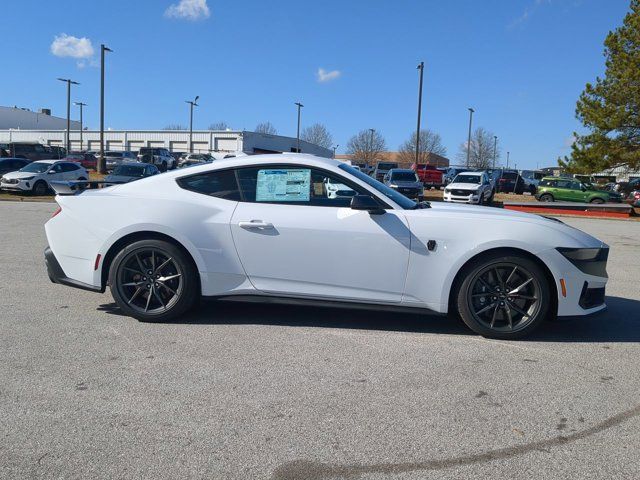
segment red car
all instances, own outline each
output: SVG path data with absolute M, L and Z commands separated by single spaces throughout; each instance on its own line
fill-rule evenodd
M 79 164 L 86 169 L 97 170 L 97 159 L 94 154 L 90 153 L 82 152 L 70 152 L 64 160 L 80 163 Z
M 417 174 L 420 181 L 427 187 L 432 187 L 439 188 L 444 185 L 443 176 L 443 172 L 439 170 L 434 166 L 425 164 L 418 164 L 414 163 L 411 168 Z

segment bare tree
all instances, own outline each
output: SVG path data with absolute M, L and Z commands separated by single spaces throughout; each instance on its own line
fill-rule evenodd
M 314 124 L 314 125 L 307 127 L 302 131 L 301 135 L 301 139 L 308 142 L 328 149 L 332 147 L 333 143 L 333 139 L 332 136 L 324 125 L 319 123 Z
M 349 139 L 347 144 L 346 153 L 352 155 L 354 161 L 363 161 L 369 165 L 373 165 L 382 152 L 386 151 L 386 143 L 384 138 L 378 131 L 371 129 L 364 129 Z
M 222 131 L 229 129 L 229 125 L 224 121 L 219 121 L 213 123 L 209 125 L 209 130 Z
M 165 130 L 187 130 L 187 127 L 179 124 L 168 124 L 162 129 Z
M 494 136 L 493 132 L 487 131 L 483 127 L 479 127 L 473 132 L 469 149 L 469 163 L 468 167 L 480 169 L 492 168 L 494 164 Z M 459 147 L 459 151 L 457 155 L 457 159 L 460 164 L 466 165 L 467 159 L 467 142 L 463 142 Z M 500 151 L 499 147 L 495 153 L 495 164 L 497 165 L 500 158 Z
M 273 135 L 277 135 L 277 130 L 268 120 L 267 122 L 263 122 L 256 125 L 255 130 L 256 133 L 268 134 Z
M 445 157 L 447 153 L 446 149 L 442 143 L 440 135 L 427 129 L 420 130 L 420 137 L 418 163 L 434 163 L 429 157 L 430 153 Z M 398 161 L 404 163 L 415 162 L 416 140 L 416 132 L 413 132 L 410 138 L 403 143 L 399 148 Z

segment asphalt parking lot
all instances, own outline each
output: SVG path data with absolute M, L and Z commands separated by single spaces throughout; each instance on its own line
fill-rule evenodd
M 58 478 L 357 479 L 423 479 L 638 478 L 640 474 L 640 287 L 640 222 L 567 218 L 565 222 L 589 232 L 610 244 L 608 310 L 602 317 L 545 324 L 533 338 L 519 342 L 491 341 L 472 334 L 460 324 L 445 318 L 391 313 L 212 302 L 189 315 L 183 323 L 143 324 L 119 314 L 111 297 L 50 284 L 41 254 L 46 244 L 43 227 L 55 204 L 0 202 L 0 336 L 2 360 L 0 364 L 0 478 Z

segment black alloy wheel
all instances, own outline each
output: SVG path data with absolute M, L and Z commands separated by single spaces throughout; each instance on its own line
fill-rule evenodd
M 163 321 L 179 316 L 193 306 L 199 293 L 196 268 L 183 251 L 171 243 L 159 240 L 141 240 L 123 249 L 114 260 L 109 271 L 109 283 L 112 294 L 118 305 L 125 313 L 142 321 Z
M 473 264 L 469 270 L 457 293 L 457 302 L 458 310 L 464 322 L 477 333 L 490 338 L 513 339 L 527 335 L 539 325 L 548 313 L 550 301 L 550 290 L 544 273 L 536 263 L 526 257 L 517 255 L 502 256 L 491 254 Z

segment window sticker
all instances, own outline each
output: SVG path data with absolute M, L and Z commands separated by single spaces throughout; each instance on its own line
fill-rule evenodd
M 257 175 L 256 202 L 300 202 L 309 201 L 310 197 L 310 189 L 311 173 L 310 169 L 271 169 L 267 170 L 259 170 Z

